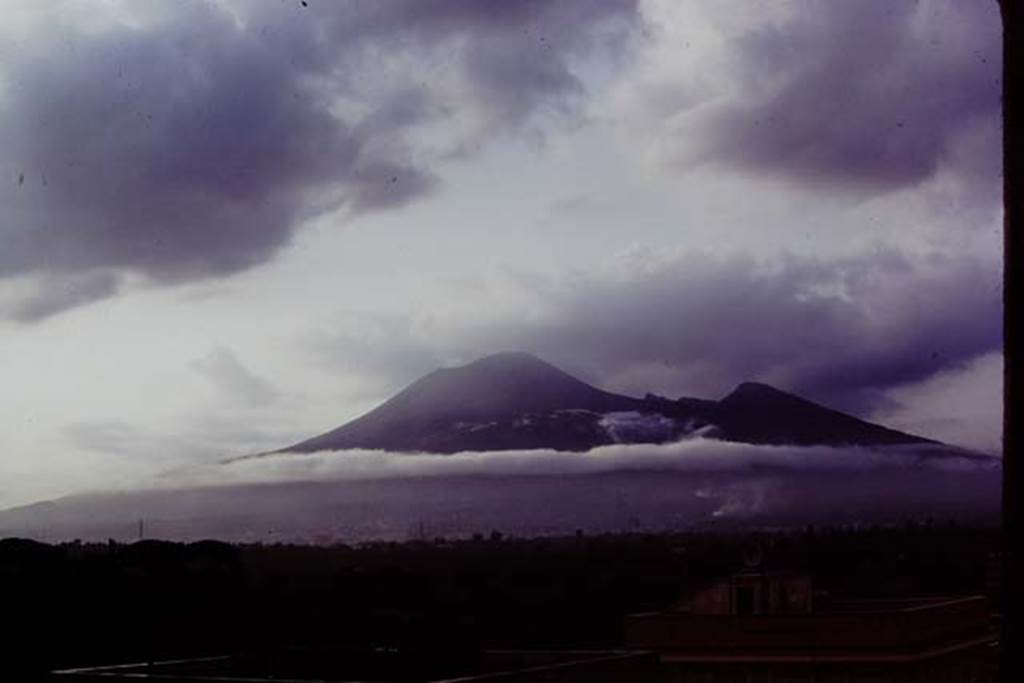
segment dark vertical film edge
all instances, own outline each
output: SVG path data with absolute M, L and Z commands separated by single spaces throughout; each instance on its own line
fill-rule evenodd
M 1015 40 L 1020 35 L 1022 15 L 1021 3 L 1016 0 L 999 0 L 1003 22 L 1003 40 L 1004 240 L 1004 378 L 1003 493 L 1003 606 L 1001 642 L 1001 678 L 1005 681 L 1020 681 L 1019 655 L 1015 652 L 1019 639 L 1019 627 L 1014 623 L 1019 617 L 1020 594 L 1017 571 L 1019 563 L 1014 545 L 1020 527 L 1019 469 L 1015 450 L 1022 441 L 1020 420 L 1016 419 L 1020 403 L 1020 381 L 1016 357 L 1018 338 L 1017 326 L 1020 322 L 1018 313 L 1019 271 L 1015 266 L 1015 260 L 1020 254 L 1022 199 L 1016 189 L 1021 178 L 1022 150 L 1017 118 L 1020 107 L 1018 82 L 1021 71 L 1021 51 Z

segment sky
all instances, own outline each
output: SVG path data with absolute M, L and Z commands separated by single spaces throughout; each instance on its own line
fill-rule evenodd
M 51 1 L 0 4 L 0 507 L 102 487 L 132 486 L 165 471 L 292 444 L 358 416 L 428 371 L 508 349 L 531 352 L 604 389 L 637 395 L 722 397 L 741 381 L 761 381 L 893 427 L 992 453 L 1000 449 L 1002 376 L 1001 37 L 996 3 L 970 0 L 798 0 L 763 3 L 686 0 L 307 0 Z

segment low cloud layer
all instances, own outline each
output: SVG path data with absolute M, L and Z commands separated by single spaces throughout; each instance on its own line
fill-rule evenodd
M 175 471 L 128 489 L 74 495 L 47 503 L 0 511 L 0 530 L 50 540 L 77 538 L 135 538 L 137 520 L 144 518 L 148 537 L 175 539 L 217 538 L 253 542 L 318 542 L 465 536 L 494 529 L 527 536 L 588 532 L 695 529 L 892 522 L 930 518 L 991 521 L 998 511 L 999 460 L 985 462 L 955 457 L 937 458 L 935 449 L 863 449 L 766 447 L 694 439 L 673 444 L 608 446 L 580 454 L 543 451 L 472 453 L 438 456 L 359 451 L 277 455 Z
M 515 476 L 592 474 L 623 471 L 665 471 L 698 473 L 749 474 L 768 469 L 798 473 L 922 468 L 933 471 L 987 471 L 999 468 L 998 460 L 984 461 L 950 456 L 947 450 L 929 447 L 842 448 L 824 447 L 760 446 L 719 441 L 698 437 L 669 444 L 624 444 L 599 447 L 582 454 L 547 450 L 456 453 L 452 455 L 411 454 L 358 450 L 304 454 L 286 453 L 241 459 L 222 464 L 184 469 L 165 475 L 161 484 L 178 486 L 252 484 L 264 482 L 317 481 L 464 476 Z
M 606 52 L 622 39 L 635 11 L 632 1 L 535 3 L 392 2 L 367 3 L 179 3 L 88 5 L 23 11 L 45 30 L 0 35 L 2 100 L 0 122 L 0 200 L 6 208 L 0 222 L 0 279 L 35 273 L 60 283 L 42 282 L 41 292 L 14 313 L 17 320 L 33 321 L 114 292 L 115 273 L 126 271 L 163 283 L 227 275 L 264 263 L 286 244 L 305 218 L 346 206 L 350 214 L 402 206 L 439 186 L 431 166 L 447 156 L 464 155 L 490 138 L 521 130 L 537 111 L 571 112 L 584 89 L 572 61 L 591 51 Z M 55 296 L 67 273 L 87 273 L 92 280 L 75 295 Z M 435 134 L 427 140 L 418 131 L 432 125 Z

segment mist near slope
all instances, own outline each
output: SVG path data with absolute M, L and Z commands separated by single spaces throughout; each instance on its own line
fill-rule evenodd
M 841 448 L 752 446 L 697 437 L 665 445 L 611 445 L 583 453 L 520 451 L 434 455 L 362 451 L 279 454 L 169 472 L 133 490 L 78 495 L 0 512 L 0 536 L 17 535 L 47 540 L 137 538 L 141 520 L 145 537 L 187 541 L 208 538 L 249 542 L 347 542 L 466 536 L 494 531 L 517 535 L 741 528 L 817 524 L 886 523 L 928 518 L 995 522 L 999 510 L 1000 461 L 934 447 Z
M 799 471 L 851 471 L 925 468 L 942 471 L 973 471 L 999 469 L 1000 461 L 938 444 L 874 447 L 788 446 L 752 445 L 697 436 L 670 443 L 658 444 L 617 444 L 598 447 L 583 453 L 549 450 L 470 451 L 451 454 L 412 454 L 373 450 L 322 451 L 311 453 L 284 452 L 169 472 L 160 477 L 162 484 L 195 486 L 334 479 L 338 480 L 450 476 L 569 475 L 644 470 L 702 473 L 738 473 L 766 468 Z

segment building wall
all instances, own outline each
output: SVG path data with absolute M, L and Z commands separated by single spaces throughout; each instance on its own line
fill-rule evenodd
M 740 595 L 747 591 L 754 614 L 806 614 L 811 612 L 813 607 L 813 593 L 810 579 L 802 576 L 740 575 L 718 583 L 698 592 L 677 606 L 676 611 L 698 614 L 737 614 L 742 612 L 743 600 Z

